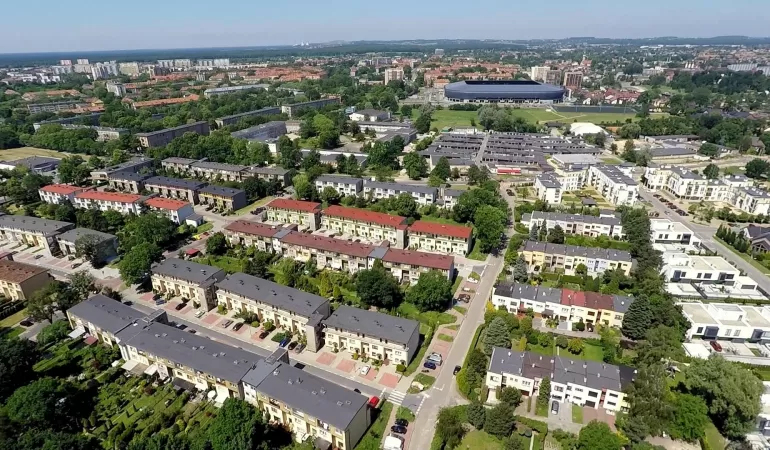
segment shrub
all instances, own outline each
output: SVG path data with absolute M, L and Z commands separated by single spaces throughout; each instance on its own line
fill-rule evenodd
M 398 364 L 396 367 L 396 371 L 402 373 L 406 370 L 406 366 L 403 364 Z
M 521 416 L 517 416 L 516 421 L 538 432 L 540 434 L 545 436 L 548 432 L 548 427 L 547 423 L 540 421 L 528 418 Z
M 281 342 L 286 336 L 286 334 L 284 333 L 277 333 L 270 339 L 274 342 Z

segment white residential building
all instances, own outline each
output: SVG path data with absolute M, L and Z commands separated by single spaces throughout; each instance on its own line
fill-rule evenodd
M 315 183 L 316 190 L 320 193 L 327 187 L 334 188 L 340 196 L 355 196 L 362 192 L 364 183 L 364 179 L 358 178 L 330 175 L 323 175 L 316 178 Z
M 601 235 L 618 238 L 623 237 L 623 229 L 620 219 L 613 214 L 604 214 L 596 216 L 535 211 L 530 214 L 524 214 L 520 223 L 529 229 L 534 225 L 540 227 L 544 221 L 548 230 L 552 229 L 558 224 L 566 234 L 572 234 L 596 237 Z
M 708 339 L 729 340 L 739 342 L 747 341 L 765 343 L 770 342 L 770 306 L 755 306 L 719 303 L 681 302 L 680 305 L 685 316 L 690 321 L 691 325 L 686 334 L 686 339 Z
M 88 189 L 64 184 L 52 184 L 40 188 L 38 192 L 42 201 L 52 204 L 59 204 L 65 201 L 65 200 L 74 203 L 75 195 Z
M 73 206 L 76 208 L 95 208 L 104 211 L 116 211 L 125 214 L 132 213 L 138 215 L 144 211 L 143 202 L 147 198 L 141 195 L 110 192 L 90 191 L 84 191 L 75 195 Z
M 374 200 L 397 197 L 404 192 L 412 196 L 419 205 L 427 205 L 434 204 L 438 196 L 438 190 L 432 187 L 411 185 L 399 183 L 391 183 L 371 181 L 364 182 L 364 195 Z
M 614 206 L 633 206 L 637 203 L 638 195 L 638 184 L 631 177 L 616 166 L 591 166 L 588 171 L 587 184 L 595 188 L 604 199 Z
M 563 187 L 557 177 L 551 174 L 545 174 L 536 178 L 534 186 L 536 192 L 537 198 L 549 204 L 560 204 L 562 200 Z
M 680 222 L 674 221 L 664 218 L 650 220 L 651 233 L 651 237 L 653 244 L 675 244 L 685 246 L 690 246 L 697 247 L 701 241 L 690 229 Z

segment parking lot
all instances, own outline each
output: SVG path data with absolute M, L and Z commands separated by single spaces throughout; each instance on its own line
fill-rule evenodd
M 674 203 L 661 194 L 656 193 L 652 195 L 659 200 L 669 208 L 681 216 L 686 217 L 690 214 L 680 208 Z
M 0 245 L 0 251 L 5 252 L 15 252 L 13 255 L 13 260 L 23 263 L 43 267 L 52 271 L 55 275 L 66 276 L 78 271 L 92 269 L 91 264 L 81 258 L 67 257 L 54 257 L 47 254 L 46 250 L 39 247 L 29 247 L 23 243 L 3 241 Z

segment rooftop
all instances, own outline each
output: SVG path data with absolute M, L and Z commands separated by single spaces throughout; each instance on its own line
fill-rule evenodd
M 620 250 L 597 248 L 559 244 L 555 244 L 532 241 L 527 240 L 525 244 L 523 251 L 540 252 L 547 254 L 555 254 L 576 257 L 574 256 L 596 259 L 602 259 L 614 261 L 618 261 L 631 262 L 632 260 L 630 253 L 626 251 Z
M 81 187 L 68 185 L 64 184 L 50 184 L 39 189 L 43 191 L 56 194 L 65 195 L 71 195 L 86 189 Z
M 145 185 L 154 185 L 166 187 L 171 187 L 181 189 L 197 190 L 207 185 L 208 183 L 200 181 L 175 178 L 160 176 L 153 176 L 145 180 Z
M 409 226 L 409 231 L 411 232 L 431 234 L 467 239 L 471 237 L 474 230 L 470 227 L 455 225 L 444 224 L 419 220 Z
M 264 279 L 242 273 L 234 273 L 218 283 L 217 288 L 230 292 L 248 299 L 270 304 L 287 311 L 293 312 L 304 317 L 309 317 L 325 305 L 328 305 L 328 300 L 322 297 L 278 284 Z
M 361 178 L 349 177 L 334 175 L 323 175 L 316 178 L 316 182 L 320 182 L 327 183 L 327 182 L 344 184 L 354 184 L 365 181 Z
M 323 215 L 358 221 L 377 224 L 383 226 L 392 227 L 403 230 L 407 229 L 406 218 L 387 214 L 354 208 L 350 208 L 336 205 L 332 205 L 323 210 Z
M 371 245 L 340 239 L 306 233 L 294 232 L 290 232 L 280 240 L 284 243 L 303 246 L 310 248 L 362 258 L 367 258 L 371 254 L 374 247 Z
M 145 318 L 145 314 L 118 301 L 100 294 L 97 294 L 84 301 L 79 303 L 68 309 L 67 313 L 79 318 L 113 334 L 118 332 L 140 319 Z
M 146 205 L 152 208 L 163 209 L 165 210 L 176 211 L 186 206 L 193 206 L 188 202 L 174 199 L 170 199 L 159 197 L 155 197 L 147 200 L 145 202 Z
M 321 204 L 315 202 L 303 201 L 281 198 L 276 198 L 266 205 L 269 208 L 274 208 L 313 213 L 320 212 Z
M 142 199 L 142 195 L 112 192 L 92 191 L 85 191 L 76 194 L 74 198 L 78 199 L 124 203 L 135 203 Z
M 224 275 L 224 271 L 218 268 L 186 260 L 174 258 L 168 258 L 151 269 L 153 274 L 175 278 L 202 285 L 209 285 L 216 281 L 216 278 Z
M 47 272 L 47 270 L 41 267 L 25 264 L 19 262 L 3 259 L 0 262 L 0 280 L 15 283 L 21 283 L 39 274 Z
M 231 188 L 213 185 L 208 185 L 201 188 L 199 193 L 212 195 L 224 197 L 234 197 L 241 194 L 245 195 L 245 191 L 241 190 L 242 189 Z
M 381 260 L 385 262 L 410 265 L 412 266 L 425 267 L 441 270 L 448 270 L 452 268 L 454 264 L 454 257 L 449 255 L 444 255 L 407 250 L 403 250 L 388 248 Z
M 390 190 L 406 192 L 411 192 L 429 195 L 437 195 L 437 188 L 399 183 L 394 183 L 371 181 L 365 181 L 365 188 L 375 189 Z
M 71 223 L 46 219 L 25 216 L 7 215 L 0 215 L 0 229 L 15 229 L 46 234 L 58 232 L 70 227 L 75 227 Z
M 88 235 L 89 236 L 95 236 L 99 238 L 103 241 L 114 239 L 118 238 L 114 235 L 86 228 L 75 228 L 70 230 L 69 230 L 62 233 L 57 236 L 57 239 L 61 241 L 75 243 L 80 237 Z
M 342 305 L 330 316 L 322 321 L 326 328 L 336 328 L 406 345 L 419 327 L 419 321 L 401 318 L 378 312 Z
M 237 220 L 228 224 L 224 229 L 231 232 L 266 237 L 272 237 L 285 228 L 267 225 L 263 223 L 243 220 Z

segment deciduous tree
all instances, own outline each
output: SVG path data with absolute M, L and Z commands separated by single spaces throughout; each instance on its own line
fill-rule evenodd
M 356 290 L 362 303 L 368 306 L 375 306 L 387 308 L 395 308 L 403 301 L 403 295 L 396 279 L 386 271 L 381 266 L 376 264 L 372 269 L 359 271 L 356 280 Z
M 619 436 L 612 431 L 606 423 L 594 420 L 581 429 L 578 440 L 578 450 L 621 450 L 622 444 Z
M 450 304 L 453 296 L 452 289 L 452 283 L 440 271 L 432 270 L 428 272 L 420 274 L 418 282 L 408 290 L 406 297 L 407 301 L 413 304 L 422 312 L 431 311 L 444 311 Z

